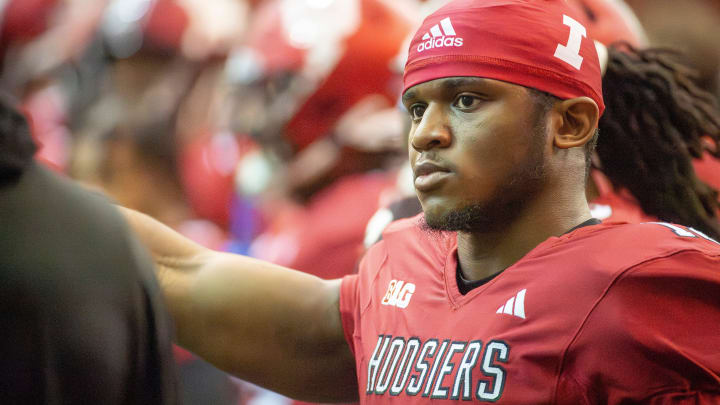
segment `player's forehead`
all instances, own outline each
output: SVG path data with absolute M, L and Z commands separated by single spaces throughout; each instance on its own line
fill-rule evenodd
M 523 86 L 508 82 L 491 78 L 467 76 L 451 76 L 432 80 L 417 84 L 405 91 L 402 96 L 402 101 L 404 105 L 415 101 L 421 99 L 435 95 L 448 95 L 453 96 L 465 91 L 487 93 L 510 92 L 527 92 L 527 88 Z

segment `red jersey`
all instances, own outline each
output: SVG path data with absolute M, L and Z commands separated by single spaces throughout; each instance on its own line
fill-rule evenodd
M 337 278 L 356 272 L 357 264 L 363 252 L 363 241 L 366 224 L 378 207 L 383 192 L 387 189 L 394 179 L 384 173 L 364 173 L 359 175 L 345 176 L 317 194 L 306 207 L 294 207 L 275 214 L 275 222 L 253 242 L 251 249 L 252 256 L 327 279 Z
M 720 159 L 715 158 L 708 153 L 705 153 L 701 159 L 697 159 L 693 161 L 694 168 L 698 177 L 713 188 L 720 190 Z
M 417 217 L 390 224 L 381 241 L 371 248 L 362 261 L 359 274 L 344 277 L 341 289 L 340 308 L 347 341 L 355 354 L 361 404 L 403 404 L 485 402 L 520 405 L 529 404 L 720 403 L 720 244 L 695 231 L 675 225 L 654 223 L 585 226 L 562 236 L 549 238 L 489 282 L 462 295 L 457 286 L 457 239 L 454 233 L 433 234 L 418 228 Z
M 631 193 L 625 189 L 615 190 L 605 175 L 598 170 L 592 168 L 590 175 L 597 189 L 599 195 L 589 203 L 592 217 L 599 219 L 605 222 L 624 222 L 635 223 L 657 221 L 657 218 L 649 215 L 644 212 L 637 201 Z
M 628 222 L 632 223 L 656 221 L 656 218 L 644 212 L 633 195 L 625 189 L 614 189 L 609 180 L 599 170 L 593 169 L 590 174 L 597 188 L 599 195 L 589 203 L 592 216 L 607 222 Z M 703 182 L 720 191 L 720 161 L 707 153 L 700 159 L 693 159 L 693 165 L 697 175 Z

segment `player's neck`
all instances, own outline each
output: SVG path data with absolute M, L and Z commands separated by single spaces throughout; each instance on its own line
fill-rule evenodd
M 458 233 L 458 255 L 459 265 L 464 278 L 471 281 L 483 279 L 496 274 L 511 266 L 542 242 L 553 236 L 559 236 L 591 217 L 584 195 L 580 198 L 563 199 L 549 194 L 545 201 L 538 200 L 528 207 L 513 221 L 499 231 L 489 232 Z

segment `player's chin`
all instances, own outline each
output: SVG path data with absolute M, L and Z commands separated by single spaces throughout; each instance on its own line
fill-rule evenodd
M 452 215 L 452 213 L 458 209 L 457 204 L 449 199 L 436 196 L 431 196 L 433 197 L 420 198 L 421 205 L 423 209 L 425 225 L 431 229 L 443 230 L 448 217 Z
M 428 195 L 421 193 L 417 193 L 423 212 L 427 218 L 428 215 L 434 217 L 438 216 L 442 216 L 449 206 L 447 199 L 437 195 Z

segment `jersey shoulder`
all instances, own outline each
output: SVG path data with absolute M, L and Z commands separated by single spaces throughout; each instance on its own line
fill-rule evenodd
M 422 214 L 413 217 L 394 221 L 384 230 L 382 239 L 368 249 L 361 264 L 361 271 L 376 274 L 381 267 L 392 269 L 442 268 L 448 256 L 456 245 L 456 234 L 452 232 L 438 232 L 422 229 Z
M 405 232 L 410 232 L 414 230 L 420 230 L 420 225 L 424 214 L 421 213 L 414 216 L 408 218 L 404 218 L 396 220 L 390 223 L 383 232 L 383 239 L 389 235 L 393 235 L 398 234 Z
M 593 241 L 595 246 L 601 249 L 605 249 L 600 241 L 611 243 L 612 247 L 625 246 L 625 250 L 658 252 L 672 252 L 680 250 L 694 250 L 711 252 L 720 250 L 720 243 L 702 232 L 693 228 L 677 224 L 662 222 L 644 222 L 631 224 L 625 223 L 610 223 L 599 225 L 597 232 L 587 233 L 587 241 Z
M 616 223 L 604 223 L 598 225 L 583 227 L 558 237 L 551 237 L 525 256 L 515 267 L 516 271 L 521 268 L 525 276 L 530 277 L 534 272 L 549 268 L 555 269 L 548 276 L 541 279 L 532 279 L 567 285 L 583 286 L 594 285 L 608 285 L 627 271 L 645 263 L 676 260 L 678 253 L 686 252 L 686 256 L 711 257 L 720 255 L 720 245 L 703 234 L 689 228 L 674 224 L 660 223 L 642 223 L 638 224 Z M 678 266 L 686 267 L 681 262 Z
M 445 257 L 457 244 L 456 232 L 438 231 L 431 230 L 423 227 L 423 215 L 422 213 L 412 217 L 395 221 L 390 224 L 383 233 L 383 238 L 391 258 L 395 260 L 403 260 L 411 256 L 436 256 L 444 261 Z
M 422 244 L 435 244 L 439 241 L 455 240 L 456 233 L 447 231 L 438 231 L 427 229 L 423 226 L 423 212 L 412 217 L 395 220 L 388 225 L 383 232 L 383 240 L 404 241 L 411 241 Z
M 720 375 L 720 360 L 713 352 L 720 338 L 720 245 L 697 234 L 688 228 L 672 224 L 641 224 L 621 231 L 631 237 L 646 237 L 660 249 L 656 254 L 625 268 L 611 281 L 587 314 L 567 351 L 558 388 L 558 398 L 571 398 L 579 392 L 594 395 L 587 402 L 614 403 L 644 403 L 651 397 L 659 403 L 675 403 L 686 395 L 690 386 L 695 394 L 713 396 L 702 403 L 717 403 L 717 382 Z M 664 235 L 662 227 L 669 231 L 671 235 Z M 659 225 L 660 233 L 650 225 Z M 573 401 L 564 403 L 582 403 L 581 399 Z
M 601 272 L 611 272 L 616 274 L 646 262 L 662 259 L 670 260 L 680 252 L 686 252 L 690 255 L 709 256 L 720 256 L 720 243 L 697 230 L 680 225 L 660 222 L 648 222 L 639 224 L 609 223 L 580 229 L 576 231 L 558 238 L 551 250 L 562 249 L 566 260 L 589 270 L 594 269 Z
M 658 278 L 665 280 L 669 278 L 679 283 L 683 280 L 695 280 L 702 279 L 709 281 L 716 286 L 720 286 L 720 242 L 693 228 L 669 223 L 654 222 L 631 225 L 625 228 L 616 243 L 626 243 L 633 248 L 647 250 L 646 256 L 640 255 L 637 264 L 631 267 L 622 275 L 621 280 L 643 280 L 639 285 L 646 284 L 651 286 L 653 279 Z

